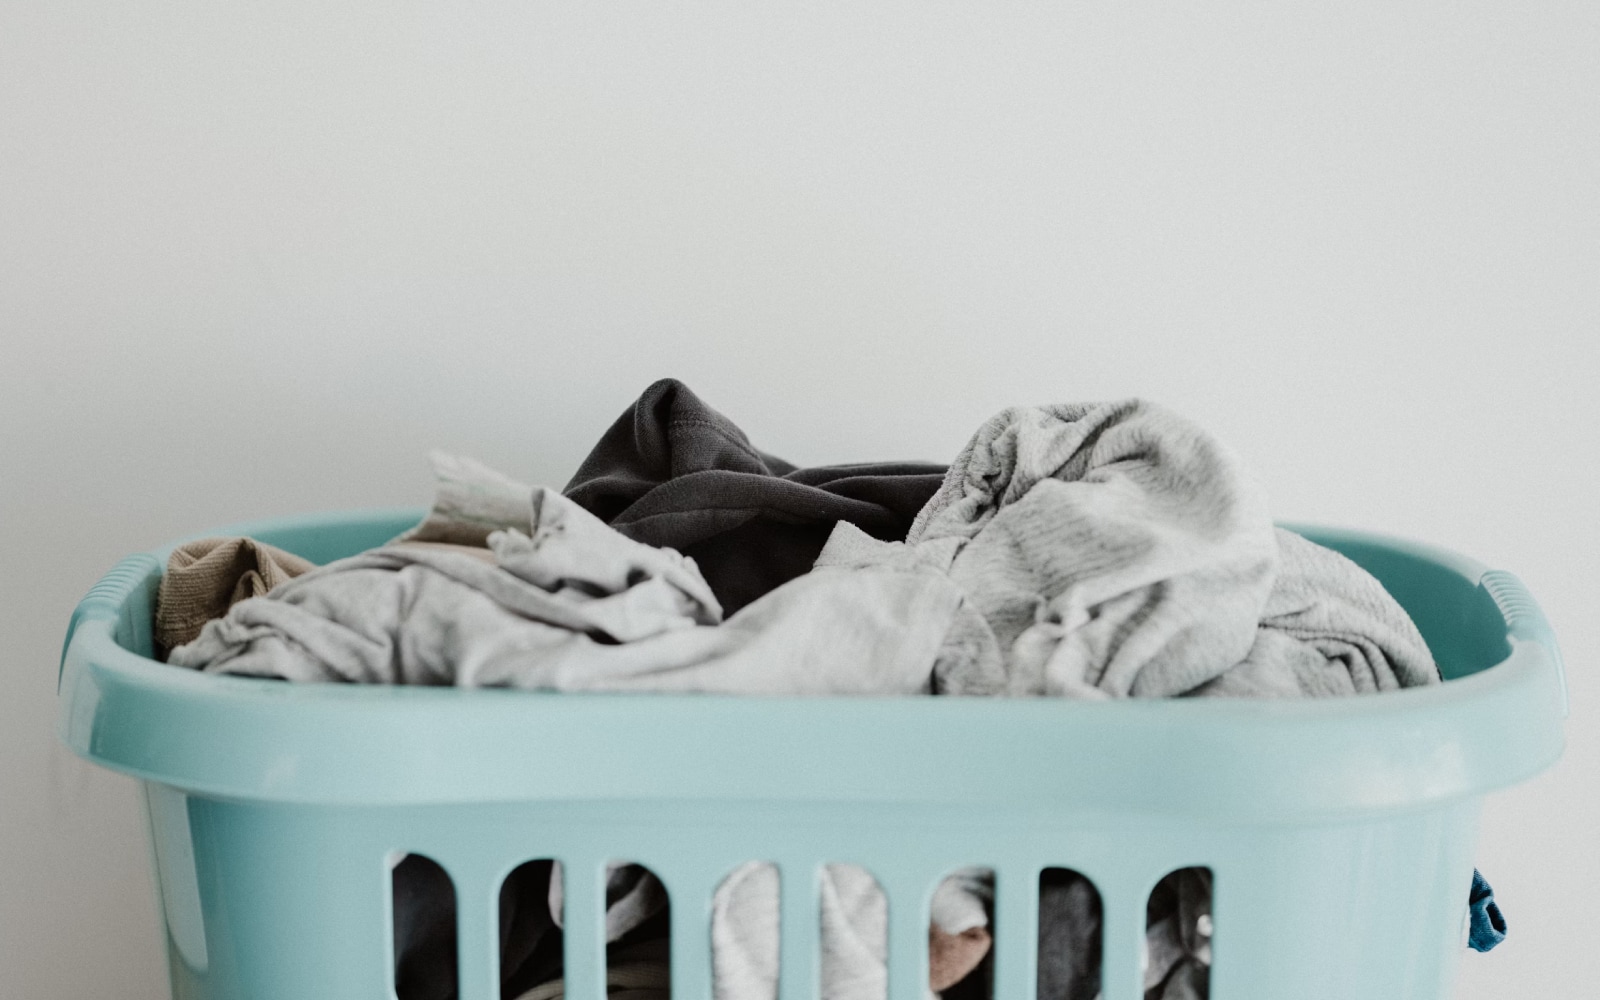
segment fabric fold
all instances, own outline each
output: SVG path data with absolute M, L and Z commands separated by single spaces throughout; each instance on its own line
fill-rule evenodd
M 939 491 L 918 515 L 903 545 L 922 561 L 941 568 L 963 593 L 966 612 L 939 667 L 941 687 L 951 693 L 991 693 L 998 674 L 1008 694 L 1081 697 L 1155 697 L 1181 694 L 1218 675 L 1247 655 L 1276 568 L 1277 551 L 1263 495 L 1232 454 L 1191 423 L 1150 403 L 1130 402 L 1011 408 L 985 422 L 953 463 Z M 874 543 L 840 525 L 817 566 L 895 564 L 904 557 L 895 543 Z
M 194 640 L 208 621 L 220 617 L 238 602 L 259 596 L 315 568 L 311 561 L 259 541 L 245 537 L 214 538 L 186 542 L 176 547 L 170 555 L 158 589 L 153 635 L 159 652 L 165 652 Z
M 755 447 L 741 429 L 674 378 L 654 382 L 608 429 L 563 490 L 566 495 L 631 539 L 678 550 L 695 559 L 722 605 L 730 614 L 810 570 L 836 521 L 852 523 L 877 539 L 903 539 L 915 516 L 942 482 L 945 466 L 919 462 L 862 463 L 803 469 Z
M 690 691 L 781 695 L 914 694 L 929 690 L 930 668 L 960 598 L 952 583 L 937 573 L 889 567 L 858 571 L 818 571 L 799 577 L 722 622 L 718 601 L 690 557 L 625 538 L 576 504 L 546 488 L 530 488 L 522 521 L 528 531 L 498 527 L 485 536 L 494 563 L 452 548 L 465 533 L 452 529 L 410 532 L 399 542 L 311 570 L 265 597 L 239 603 L 171 655 L 170 663 L 200 670 L 308 681 L 507 687 L 575 691 Z M 445 462 L 452 483 L 440 497 L 471 485 L 470 465 Z M 440 504 L 423 525 L 444 523 L 463 507 L 454 499 Z
M 962 594 L 934 666 L 934 689 L 942 693 L 1064 696 L 1085 699 L 1195 695 L 1304 697 L 1370 692 L 1439 681 L 1428 647 L 1404 611 L 1373 577 L 1347 558 L 1272 525 L 1262 492 L 1231 452 L 1186 419 L 1142 400 L 1116 402 L 1005 409 L 978 429 L 902 542 L 878 541 L 845 522 L 836 526 L 817 562 L 818 569 L 917 568 L 946 575 Z

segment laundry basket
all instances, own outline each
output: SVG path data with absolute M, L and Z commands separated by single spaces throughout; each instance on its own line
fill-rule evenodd
M 1559 651 L 1541 610 L 1516 578 L 1440 549 L 1364 534 L 1297 526 L 1372 571 L 1415 618 L 1448 682 L 1379 696 L 1315 701 L 890 698 L 789 699 L 682 695 L 591 695 L 287 683 L 193 673 L 152 660 L 151 612 L 166 550 L 129 556 L 86 595 L 68 626 L 60 683 L 60 734 L 79 755 L 143 780 L 174 998 L 296 1000 L 393 997 L 391 866 L 406 852 L 427 855 L 446 870 L 455 888 L 461 998 L 498 998 L 499 886 L 525 860 L 559 859 L 566 873 L 565 996 L 585 1000 L 604 997 L 604 868 L 614 858 L 647 864 L 670 892 L 672 998 L 703 1000 L 711 995 L 709 904 L 718 882 L 747 859 L 775 862 L 781 873 L 781 998 L 811 1000 L 818 995 L 818 870 L 826 862 L 860 863 L 878 877 L 889 902 L 889 984 L 891 1000 L 925 997 L 931 889 L 950 870 L 978 864 L 996 872 L 993 981 L 996 1000 L 1035 996 L 1039 874 L 1065 866 L 1091 878 L 1103 900 L 1103 998 L 1139 999 L 1146 896 L 1168 871 L 1206 865 L 1214 876 L 1211 996 L 1219 1000 L 1446 998 L 1460 952 L 1482 796 L 1536 774 L 1560 756 L 1566 701 Z M 311 515 L 230 528 L 323 563 L 383 543 L 419 520 L 420 510 Z

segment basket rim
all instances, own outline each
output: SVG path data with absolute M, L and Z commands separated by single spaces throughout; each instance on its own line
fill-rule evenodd
M 148 625 L 148 598 L 174 544 L 125 558 L 80 601 L 68 629 L 60 677 L 59 733 L 76 754 L 114 770 L 209 797 L 332 805 L 687 799 L 691 800 L 963 804 L 1081 814 L 1143 815 L 1229 822 L 1328 821 L 1457 801 L 1520 782 L 1552 764 L 1562 752 L 1565 691 L 1559 649 L 1539 606 L 1515 577 L 1434 545 L 1349 529 L 1287 522 L 1283 526 L 1336 548 L 1358 546 L 1427 564 L 1488 595 L 1479 608 L 1508 649 L 1501 662 L 1440 685 L 1367 696 L 1300 701 L 1155 699 L 1094 702 L 1031 698 L 781 697 L 696 694 L 592 694 L 444 688 L 303 684 L 194 673 L 133 653 L 117 641 Z M 322 532 L 332 548 L 352 531 L 376 537 L 416 521 L 420 510 L 340 510 L 249 522 L 205 533 L 266 537 Z

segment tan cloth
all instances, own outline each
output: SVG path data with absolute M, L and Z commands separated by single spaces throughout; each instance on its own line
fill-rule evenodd
M 205 538 L 178 546 L 172 553 L 159 586 L 155 624 L 155 637 L 160 655 L 196 639 L 207 621 L 223 616 L 235 603 L 265 594 L 277 586 L 314 568 L 314 564 L 296 555 L 247 537 Z
M 989 931 L 983 927 L 972 927 L 955 934 L 948 933 L 934 923 L 929 929 L 929 988 L 935 992 L 942 992 L 962 981 L 979 965 L 990 950 L 992 940 Z

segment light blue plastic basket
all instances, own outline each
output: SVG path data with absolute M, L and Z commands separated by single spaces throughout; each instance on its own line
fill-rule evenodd
M 1365 534 L 1297 527 L 1373 571 L 1414 617 L 1449 682 L 1375 697 L 1302 702 L 1152 700 L 1115 702 L 938 698 L 790 700 L 710 696 L 568 695 L 488 690 L 302 685 L 197 674 L 150 660 L 152 603 L 167 550 L 127 557 L 80 602 L 67 633 L 60 686 L 60 735 L 81 756 L 144 781 L 174 998 L 288 1000 L 393 996 L 390 865 L 404 851 L 429 855 L 447 870 L 456 888 L 462 1000 L 498 998 L 498 894 L 502 879 L 525 859 L 556 858 L 567 866 L 566 996 L 579 1000 L 603 998 L 603 868 L 613 858 L 647 864 L 670 890 L 673 998 L 710 997 L 709 902 L 719 880 L 747 859 L 775 861 L 782 871 L 782 1000 L 817 997 L 817 870 L 826 861 L 858 862 L 876 874 L 888 894 L 891 1000 L 923 1000 L 930 891 L 953 868 L 982 864 L 997 872 L 994 981 L 997 1000 L 1034 997 L 1038 877 L 1043 867 L 1070 867 L 1091 877 L 1104 900 L 1104 1000 L 1139 1000 L 1146 895 L 1169 870 L 1208 865 L 1215 877 L 1212 994 L 1218 1000 L 1446 998 L 1459 957 L 1482 796 L 1530 777 L 1560 756 L 1566 695 L 1558 647 L 1539 607 L 1515 577 L 1438 549 Z M 323 562 L 385 542 L 421 517 L 410 510 L 308 516 L 229 528 Z

